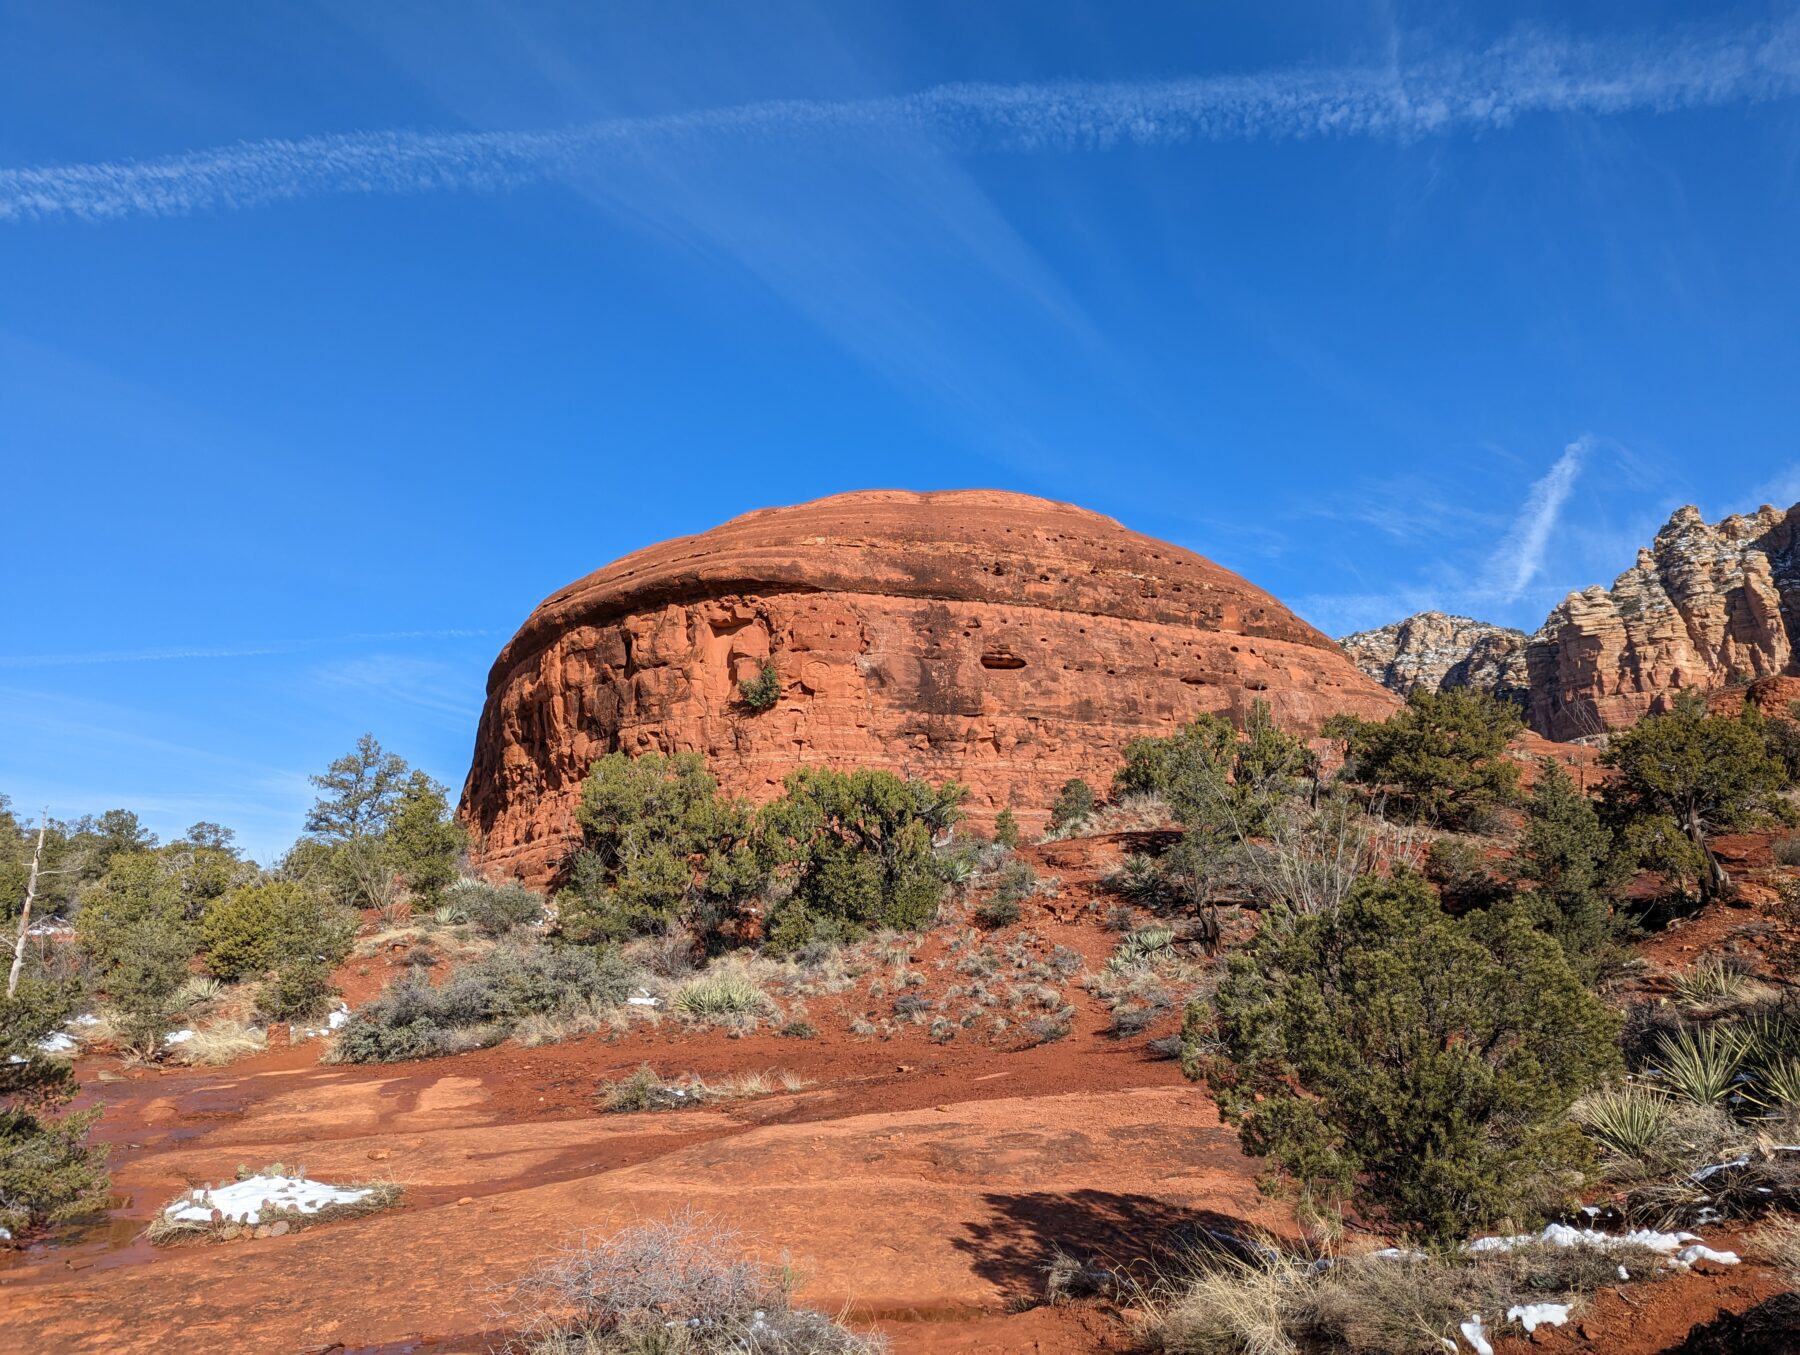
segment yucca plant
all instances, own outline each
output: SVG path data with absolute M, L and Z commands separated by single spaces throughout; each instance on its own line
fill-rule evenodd
M 1743 1000 L 1754 987 L 1754 981 L 1740 970 L 1719 957 L 1710 955 L 1705 957 L 1690 970 L 1678 976 L 1674 982 L 1676 997 L 1681 1004 L 1695 1008 L 1708 1008 L 1732 1005 Z
M 1648 1155 L 1667 1134 L 1674 1120 L 1674 1108 L 1667 1093 L 1637 1084 L 1604 1088 L 1581 1099 L 1572 1109 L 1572 1118 L 1609 1151 L 1621 1157 L 1639 1159 Z
M 1759 1067 L 1766 1067 L 1784 1061 L 1800 1059 L 1800 1006 L 1788 1000 L 1752 1011 L 1734 1025 L 1744 1043 L 1747 1063 Z
M 769 1013 L 773 1007 L 772 1001 L 755 980 L 740 972 L 723 970 L 701 975 L 684 983 L 675 996 L 673 1006 L 682 1014 L 702 1020 L 730 1022 L 741 1019 L 751 1019 Z
M 1800 1108 L 1800 1059 L 1782 1058 L 1766 1064 L 1756 1070 L 1753 1076 L 1751 1089 L 1746 1092 L 1747 1098 L 1772 1111 Z
M 1731 1026 L 1714 1025 L 1702 1028 L 1686 1028 L 1660 1039 L 1654 1063 L 1656 1073 L 1675 1094 L 1698 1105 L 1716 1105 L 1725 1101 L 1732 1093 L 1745 1059 L 1746 1048 L 1744 1038 Z

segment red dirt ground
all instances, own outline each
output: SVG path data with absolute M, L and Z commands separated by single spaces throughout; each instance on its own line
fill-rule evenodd
M 960 1040 L 937 1046 L 913 1029 L 889 1041 L 849 1037 L 844 1003 L 809 1001 L 819 1039 L 677 1033 L 673 1025 L 529 1049 L 509 1045 L 430 1062 L 376 1067 L 319 1065 L 317 1044 L 275 1048 L 226 1068 L 122 1068 L 111 1058 L 82 1059 L 83 1103 L 101 1103 L 120 1201 L 108 1223 L 61 1245 L 0 1258 L 0 1351 L 472 1352 L 507 1328 L 501 1287 L 579 1234 L 693 1207 L 735 1228 L 773 1259 L 785 1253 L 804 1277 L 797 1301 L 880 1326 L 899 1355 L 974 1355 L 1131 1350 L 1131 1329 L 1105 1305 L 1036 1306 L 1051 1251 L 1126 1261 L 1142 1255 L 1146 1240 L 1179 1226 L 1292 1230 L 1291 1215 L 1256 1192 L 1254 1170 L 1204 1094 L 1136 1039 L 1109 1038 L 1102 1006 L 1073 983 L 1074 1034 L 1022 1051 Z M 395 1180 L 407 1191 L 398 1209 L 274 1238 L 156 1250 L 138 1237 L 155 1210 L 183 1189 L 277 1161 L 330 1181 Z M 1539 1337 L 1551 1349 L 1653 1355 L 1723 1308 L 1742 1310 L 1781 1288 L 1772 1270 L 1749 1263 L 1720 1277 L 1693 1275 L 1595 1298 L 1576 1327 Z M 801 1091 L 677 1112 L 608 1115 L 596 1111 L 595 1088 L 647 1061 L 666 1075 L 689 1070 L 710 1078 L 768 1068 L 793 1070 L 811 1083 Z M 1115 838 L 1030 849 L 1041 870 L 1062 875 L 1062 897 L 1027 911 L 1031 929 L 1100 963 L 1114 940 L 1082 913 L 1122 842 Z M 1687 924 L 1689 943 L 1711 948 L 1746 910 L 1717 908 Z M 346 986 L 360 1000 L 386 976 L 380 959 L 346 970 Z M 941 935 L 921 943 L 921 961 L 943 944 Z

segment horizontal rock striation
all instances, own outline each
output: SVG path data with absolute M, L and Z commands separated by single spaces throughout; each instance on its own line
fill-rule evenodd
M 1464 617 L 1428 610 L 1387 626 L 1343 637 L 1339 644 L 1363 672 L 1401 696 L 1417 689 L 1440 691 L 1462 687 L 1478 689 L 1524 706 L 1529 700 L 1529 679 L 1524 653 L 1528 637 L 1523 632 Z
M 1011 493 L 879 491 L 752 513 L 711 531 L 640 550 L 546 598 L 496 659 L 460 809 L 486 866 L 542 884 L 558 877 L 577 836 L 572 812 L 591 762 L 610 751 L 700 751 L 728 791 L 766 799 L 797 766 L 875 767 L 968 785 L 978 821 L 1011 806 L 1028 827 L 1038 823 L 1061 781 L 1079 775 L 1103 787 L 1131 737 L 1168 732 L 1203 710 L 1240 717 L 1261 697 L 1285 724 L 1310 733 L 1336 712 L 1383 716 L 1396 699 L 1357 670 L 1334 644 L 1261 590 L 1212 562 L 1083 509 Z M 737 688 L 769 663 L 779 675 L 774 706 L 752 711 Z
M 1623 726 L 1668 707 L 1677 691 L 1690 687 L 1709 690 L 1795 672 L 1796 615 L 1800 613 L 1800 566 L 1794 545 L 1800 506 L 1784 510 L 1768 506 L 1709 525 L 1695 507 L 1678 509 L 1637 561 L 1607 589 L 1594 587 L 1568 595 L 1526 645 L 1530 692 L 1528 715 L 1532 727 L 1552 739 L 1571 740 Z

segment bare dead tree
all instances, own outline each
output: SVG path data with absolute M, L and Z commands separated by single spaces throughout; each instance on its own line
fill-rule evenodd
M 23 965 L 32 912 L 35 903 L 48 821 L 47 806 L 41 815 L 38 831 L 7 984 L 7 998 L 11 1001 L 15 996 Z

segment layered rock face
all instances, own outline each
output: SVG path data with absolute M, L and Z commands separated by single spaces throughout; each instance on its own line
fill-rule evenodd
M 1525 649 L 1531 688 L 1529 719 L 1533 728 L 1553 739 L 1574 739 L 1632 723 L 1646 714 L 1666 709 L 1677 691 L 1690 687 L 1709 689 L 1794 672 L 1795 619 L 1800 610 L 1800 562 L 1796 561 L 1795 541 L 1800 505 L 1783 511 L 1769 506 L 1709 526 L 1692 506 L 1677 510 L 1631 569 L 1619 576 L 1610 590 L 1594 587 L 1571 595 L 1552 612 Z
M 1529 699 L 1529 680 L 1524 653 L 1528 637 L 1523 632 L 1459 616 L 1429 610 L 1376 630 L 1362 631 L 1342 638 L 1339 644 L 1362 671 L 1391 690 L 1404 696 L 1417 688 L 1438 691 L 1459 687 L 1473 687 L 1525 706 Z
M 883 490 L 751 513 L 714 530 L 636 552 L 552 595 L 535 610 L 495 662 L 460 814 L 475 835 L 485 867 L 542 884 L 556 878 L 578 835 L 572 812 L 591 762 L 611 751 L 700 751 L 728 791 L 767 799 L 796 766 L 873 767 L 970 786 L 969 811 L 980 822 L 1007 806 L 1034 827 L 1062 781 L 1078 775 L 1104 787 L 1130 738 L 1168 732 L 1204 710 L 1241 718 L 1256 698 L 1268 701 L 1283 724 L 1310 733 L 1337 711 L 1383 717 L 1397 700 L 1356 669 L 1333 643 L 1247 581 L 1198 556 L 1072 506 L 996 491 L 912 493 Z M 754 712 L 739 696 L 738 683 L 773 663 L 781 692 L 772 708 Z

